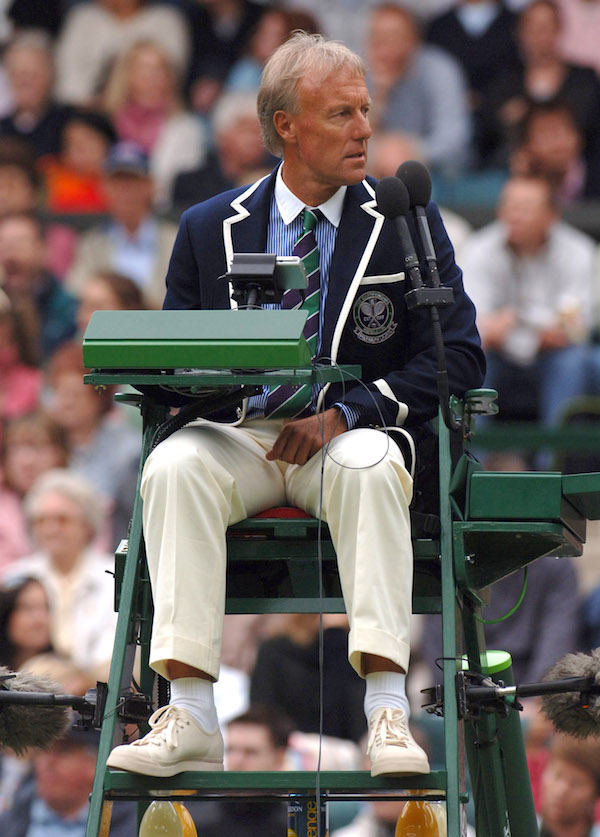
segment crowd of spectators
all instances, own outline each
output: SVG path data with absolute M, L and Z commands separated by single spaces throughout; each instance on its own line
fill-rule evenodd
M 40 664 L 80 693 L 106 675 L 115 629 L 110 555 L 128 529 L 140 451 L 139 423 L 107 390 L 100 393 L 83 384 L 82 337 L 93 310 L 160 308 L 179 214 L 192 204 L 266 174 L 277 162 L 264 148 L 256 114 L 256 94 L 264 62 L 296 28 L 343 40 L 365 57 L 372 103 L 371 175 L 390 176 L 405 158 L 425 162 L 470 293 L 478 308 L 478 322 L 489 362 L 487 384 L 497 388 L 503 417 L 555 423 L 575 397 L 600 398 L 600 203 L 600 0 L 327 0 L 56 0 L 40 3 L 15 0 L 0 7 L 0 662 L 11 668 Z M 304 767 L 313 761 L 319 722 L 318 689 L 319 642 L 313 617 L 262 617 L 227 617 L 220 705 L 225 722 L 251 704 L 267 704 L 282 711 L 299 737 L 288 751 L 287 766 Z M 541 577 L 523 610 L 489 639 L 510 644 L 520 676 L 537 679 L 562 650 L 586 649 L 598 630 L 598 591 L 585 603 L 575 564 L 548 562 L 531 569 Z M 363 685 L 344 660 L 345 620 L 325 621 L 324 731 L 330 743 L 345 740 L 352 750 L 327 750 L 346 759 L 363 736 Z M 0 757 L 0 814 L 42 782 L 43 762 Z M 435 679 L 438 633 L 428 624 L 419 653 L 430 677 Z M 498 586 L 489 615 L 498 615 L 519 590 L 514 576 Z M 52 757 L 58 765 L 78 748 L 63 740 Z M 83 789 L 68 817 L 78 818 L 85 795 Z M 261 725 L 252 713 L 241 726 Z M 552 614 L 547 631 L 539 629 L 545 615 Z M 284 764 L 280 741 L 274 762 Z M 33 818 L 48 812 L 34 805 Z

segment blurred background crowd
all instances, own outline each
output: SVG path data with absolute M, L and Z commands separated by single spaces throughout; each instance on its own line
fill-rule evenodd
M 502 417 L 558 425 L 582 400 L 588 421 L 600 415 L 600 0 L 403 0 L 279 0 L 1 0 L 0 5 L 0 665 L 51 674 L 67 692 L 80 694 L 108 675 L 114 632 L 112 552 L 128 531 L 140 451 L 140 422 L 131 409 L 115 405 L 112 391 L 97 392 L 83 383 L 81 339 L 93 310 L 159 308 L 179 214 L 192 204 L 269 172 L 277 162 L 263 148 L 254 104 L 263 66 L 274 50 L 297 28 L 340 39 L 364 56 L 372 102 L 369 172 L 376 177 L 391 175 L 405 159 L 421 159 L 432 172 L 433 188 L 473 300 L 488 360 L 487 384 L 498 389 Z M 261 616 L 226 617 L 224 671 L 217 692 L 221 720 L 237 730 L 227 756 L 235 770 L 315 766 L 319 725 L 318 617 Z M 529 590 L 522 606 L 510 619 L 487 627 L 489 644 L 512 652 L 517 680 L 535 681 L 564 653 L 600 646 L 600 540 L 593 529 L 584 557 L 578 561 L 542 559 L 530 568 Z M 49 756 L 4 754 L 0 759 L 0 834 L 31 837 L 51 823 L 55 834 L 79 835 L 91 780 L 72 750 L 93 751 L 93 742 L 68 738 Z M 346 618 L 325 617 L 323 768 L 361 765 L 363 685 L 345 662 Z M 535 797 L 549 834 L 564 813 L 543 809 L 560 799 L 556 763 L 571 780 L 568 800 L 588 782 L 590 800 L 578 800 L 576 810 L 592 810 L 600 791 L 600 755 L 570 748 L 546 727 L 534 704 L 526 709 L 529 753 Z M 439 729 L 419 712 L 419 689 L 439 680 L 440 628 L 432 617 L 415 617 L 412 681 L 413 719 L 435 763 Z M 225 815 L 217 803 L 198 814 L 204 832 L 280 833 L 281 809 L 253 817 L 244 806 Z M 398 809 L 383 804 L 338 816 L 346 837 L 368 837 L 392 832 Z M 518 597 L 521 581 L 518 573 L 495 586 L 487 617 L 504 615 Z M 502 454 L 488 464 L 498 469 L 540 467 L 540 461 Z M 77 772 L 84 790 L 63 779 Z

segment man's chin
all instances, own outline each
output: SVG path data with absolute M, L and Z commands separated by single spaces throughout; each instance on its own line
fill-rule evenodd
M 344 170 L 346 175 L 346 181 L 347 185 L 354 185 L 361 182 L 366 176 L 366 160 L 357 161 L 350 160 L 351 165 L 346 165 Z

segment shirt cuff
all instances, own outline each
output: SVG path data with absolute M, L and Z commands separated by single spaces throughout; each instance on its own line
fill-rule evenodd
M 349 430 L 353 429 L 358 425 L 360 417 L 359 413 L 357 409 L 340 402 L 335 402 L 332 406 L 338 408 L 342 413 L 346 421 L 347 429 Z

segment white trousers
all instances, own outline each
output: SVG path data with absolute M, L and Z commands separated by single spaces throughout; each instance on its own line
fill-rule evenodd
M 282 421 L 258 419 L 236 427 L 200 420 L 177 432 L 157 446 L 146 461 L 142 479 L 144 533 L 155 610 L 149 664 L 164 676 L 166 659 L 178 660 L 218 679 L 225 598 L 226 552 L 225 532 L 228 526 L 267 508 L 284 504 L 296 506 L 327 521 L 336 552 L 341 583 L 349 624 L 349 662 L 362 675 L 361 653 L 371 653 L 389 659 L 408 670 L 413 566 L 409 510 L 413 484 L 401 452 L 392 438 L 377 429 L 354 429 L 340 435 L 302 466 L 269 461 L 264 457 L 281 429 Z

